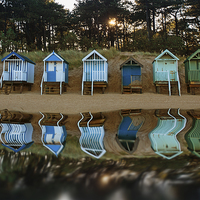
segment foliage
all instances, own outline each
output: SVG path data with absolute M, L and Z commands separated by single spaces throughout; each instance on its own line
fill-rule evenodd
M 14 50 L 19 52 L 42 51 L 50 52 L 53 50 L 57 51 L 74 50 L 78 50 L 87 51 L 91 49 L 115 48 L 122 51 L 144 51 L 159 52 L 165 48 L 173 49 L 173 51 L 183 55 L 192 53 L 199 48 L 200 34 L 200 20 L 199 16 L 200 6 L 199 0 L 138 0 L 134 1 L 110 0 L 77 0 L 74 10 L 70 12 L 61 5 L 51 0 L 3 0 L 0 4 L 0 50 L 1 54 Z

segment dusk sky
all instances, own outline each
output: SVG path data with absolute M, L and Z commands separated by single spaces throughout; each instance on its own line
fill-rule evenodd
M 71 11 L 74 7 L 74 3 L 76 3 L 76 0 L 56 0 L 54 1 L 65 6 L 65 8 L 69 9 Z

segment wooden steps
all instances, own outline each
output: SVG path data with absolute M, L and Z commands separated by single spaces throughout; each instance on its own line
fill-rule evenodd
M 11 93 L 13 85 L 13 83 L 5 83 L 7 84 L 3 83 L 3 85 L 1 91 L 2 94 L 6 94 L 7 95 Z
M 7 95 L 11 93 L 11 92 L 14 93 L 20 93 L 20 95 L 23 91 L 24 86 L 28 87 L 28 91 L 32 91 L 31 90 L 32 83 L 28 83 L 24 81 L 4 81 L 1 89 L 1 93 L 3 94 L 7 94 Z
M 159 81 L 161 82 L 157 82 L 155 83 L 156 89 L 156 91 L 159 95 L 161 92 L 161 87 L 166 87 L 168 91 L 169 94 L 169 88 L 168 90 L 169 86 L 167 81 L 163 82 Z M 179 96 L 178 87 L 178 81 L 170 81 L 171 91 L 171 95 L 176 95 L 178 94 Z
M 83 94 L 86 95 L 91 95 L 91 91 L 92 83 L 91 81 L 87 81 L 87 83 L 85 80 L 84 85 L 84 89 Z M 96 88 L 102 88 L 102 94 L 104 94 L 104 92 L 107 86 L 107 83 L 102 81 L 103 82 L 100 82 L 96 81 L 98 82 L 93 82 L 93 89 Z
M 102 114 L 102 113 L 98 113 L 98 115 L 101 114 L 99 115 L 101 116 L 96 116 L 94 113 L 93 118 L 90 122 L 89 125 L 91 127 L 98 127 L 103 126 L 104 123 L 106 119 Z M 91 119 L 91 114 L 90 116 L 89 112 L 85 113 L 82 113 L 84 117 L 82 121 L 80 123 L 80 127 L 85 127 L 87 126 L 87 122 Z
M 127 94 L 138 93 L 142 93 L 142 86 L 123 86 L 123 90 L 122 94 Z
M 60 94 L 60 82 L 44 82 L 43 85 L 43 94 Z M 61 94 L 64 92 L 66 92 L 66 88 L 67 88 L 65 83 L 62 83 L 62 89 Z

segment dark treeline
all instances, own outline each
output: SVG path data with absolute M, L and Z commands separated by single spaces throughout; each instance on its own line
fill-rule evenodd
M 191 53 L 199 48 L 200 32 L 200 0 L 135 0 L 135 2 L 126 0 L 77 0 L 74 10 L 70 12 L 61 5 L 51 0 L 0 0 L 0 52 L 3 53 L 7 51 L 31 51 L 40 50 L 44 51 L 73 49 L 86 51 L 91 48 L 107 48 L 114 47 L 119 50 L 124 51 L 159 51 L 167 48 L 175 53 L 186 55 Z

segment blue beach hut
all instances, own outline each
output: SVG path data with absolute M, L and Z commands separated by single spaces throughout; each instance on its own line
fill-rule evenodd
M 143 65 L 137 61 L 132 57 L 130 57 L 130 58 L 120 65 L 121 74 L 122 80 L 122 93 L 125 94 L 130 94 L 134 92 L 135 91 L 140 91 L 138 92 L 142 93 L 142 71 Z
M 20 87 L 20 93 L 22 93 L 23 89 L 24 86 L 28 86 L 29 90 L 31 90 L 31 86 L 34 82 L 34 67 L 35 63 L 28 58 L 15 52 L 13 52 L 11 53 L 2 59 L 3 65 L 3 72 L 0 80 L 0 84 L 2 91 L 6 94 L 8 94 L 13 90 L 11 89 L 15 90 L 15 87 Z
M 122 120 L 119 126 L 117 135 L 116 136 L 116 140 L 119 146 L 126 152 L 130 154 L 136 151 L 139 142 L 139 138 L 137 137 L 137 133 L 142 126 L 145 120 L 143 116 L 140 115 L 140 113 L 134 114 L 134 112 L 131 116 L 130 114 L 126 115 L 122 115 L 122 111 L 120 114 L 122 116 Z
M 85 116 L 81 113 L 80 113 L 82 117 L 78 122 L 78 127 L 81 133 L 81 137 L 80 137 L 79 141 L 82 151 L 93 157 L 98 159 L 103 156 L 106 152 L 103 141 L 105 133 L 104 129 L 104 125 L 105 119 L 102 121 L 100 120 L 101 122 L 93 120 L 93 115 L 89 112 L 90 117 L 86 116 Z M 84 121 L 84 117 L 86 117 L 86 124 L 81 122 L 83 119 Z M 95 123 L 92 123 L 92 119 L 93 121 Z
M 170 97 L 171 95 L 171 86 L 173 85 L 174 89 L 177 84 L 179 95 L 179 96 L 181 95 L 180 86 L 180 82 L 178 72 L 178 58 L 168 50 L 167 49 L 164 51 L 158 56 L 154 59 L 153 64 L 153 83 L 155 84 L 157 92 L 159 93 L 160 91 L 160 87 L 164 87 L 164 86 L 168 87 Z
M 85 94 L 89 94 L 93 95 L 93 88 L 102 88 L 102 94 L 107 86 L 108 82 L 108 66 L 107 59 L 95 50 L 94 50 L 81 60 L 83 61 L 83 68 L 82 87 L 82 95 Z
M 62 119 L 63 119 L 63 116 L 60 112 L 61 117 L 59 121 L 57 121 L 56 125 L 45 125 L 45 121 L 41 126 L 41 121 L 45 118 L 45 114 L 41 113 L 42 114 L 42 118 L 40 119 L 38 123 L 41 128 L 42 132 L 42 135 L 41 140 L 44 146 L 51 151 L 51 152 L 57 156 L 59 155 L 64 148 L 64 144 L 67 136 L 67 132 L 65 127 L 64 125 L 60 126 L 59 124 Z
M 2 130 L 0 135 L 0 139 L 2 143 L 2 145 L 14 151 L 14 152 L 18 152 L 25 149 L 29 148 L 34 142 L 32 140 L 33 127 L 32 127 L 31 123 L 20 124 L 2 123 L 1 124 Z
M 62 94 L 62 92 L 66 90 L 66 86 L 68 82 L 68 67 L 69 65 L 67 61 L 58 54 L 53 51 L 53 52 L 44 59 L 44 70 L 42 79 L 41 84 L 41 96 L 43 93 L 48 94 Z

